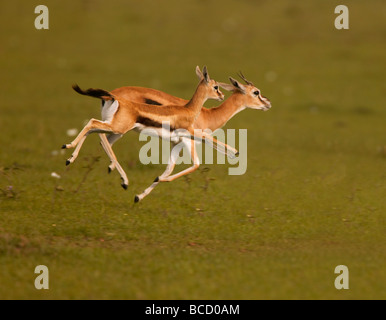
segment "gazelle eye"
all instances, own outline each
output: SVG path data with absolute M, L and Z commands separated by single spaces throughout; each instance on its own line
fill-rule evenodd
M 214 89 L 217 90 L 218 90 L 219 87 L 218 86 L 214 86 Z
M 255 94 L 253 95 L 257 95 L 256 96 L 260 94 L 261 93 L 257 90 L 253 92 Z

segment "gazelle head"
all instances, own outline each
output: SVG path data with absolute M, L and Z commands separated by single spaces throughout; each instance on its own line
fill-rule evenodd
M 206 90 L 207 97 L 208 99 L 212 99 L 220 101 L 224 100 L 224 94 L 220 91 L 220 87 L 218 83 L 214 80 L 210 78 L 206 66 L 203 67 L 202 72 L 200 69 L 198 65 L 196 68 L 196 73 L 200 81 L 200 85 L 202 85 Z
M 254 86 L 254 84 L 246 79 L 240 71 L 239 76 L 245 81 L 246 85 L 244 85 L 239 82 L 231 77 L 229 77 L 231 84 L 219 83 L 221 87 L 226 90 L 236 92 L 242 94 L 243 103 L 245 107 L 255 109 L 260 109 L 266 111 L 270 109 L 271 105 L 270 100 L 262 95 L 260 90 Z

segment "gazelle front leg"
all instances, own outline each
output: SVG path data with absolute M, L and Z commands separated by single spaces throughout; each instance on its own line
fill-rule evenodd
M 213 148 L 227 155 L 232 158 L 233 158 L 239 154 L 238 150 L 220 141 L 213 137 L 208 133 L 204 131 L 198 130 L 192 129 L 194 128 L 190 128 L 186 131 L 182 131 L 181 133 L 176 130 L 176 135 L 180 137 L 190 137 L 188 138 L 195 140 L 193 139 L 198 138 L 200 140 L 204 140 L 204 142 L 208 142 Z
M 144 192 L 139 195 L 136 195 L 134 201 L 138 202 L 148 195 L 160 182 L 169 182 L 174 180 L 182 176 L 192 172 L 196 170 L 200 166 L 199 158 L 195 150 L 195 141 L 190 139 L 190 138 L 185 140 L 182 137 L 183 145 L 177 145 L 172 149 L 171 156 L 169 160 L 169 163 L 164 173 L 160 176 L 156 178 L 152 185 L 147 188 Z M 193 166 L 182 171 L 177 174 L 170 176 L 175 166 L 176 161 L 183 146 L 187 147 L 188 150 L 193 161 Z
M 180 177 L 195 171 L 196 170 L 197 170 L 200 165 L 200 161 L 196 151 L 195 141 L 193 139 L 189 139 L 190 141 L 190 146 L 188 145 L 189 141 L 186 142 L 182 139 L 190 152 L 190 155 L 193 161 L 193 165 L 190 167 L 178 173 L 173 175 L 161 176 L 158 179 L 158 181 L 163 182 L 170 182 Z
M 205 142 L 207 142 L 215 149 L 219 151 L 232 158 L 234 158 L 239 154 L 238 150 L 220 141 L 213 137 L 209 134 L 205 132 L 202 132 L 202 137 L 199 136 L 199 138 L 204 138 L 205 140 Z M 198 136 L 196 135 L 195 135 L 196 137 Z
M 170 175 L 174 169 L 176 164 L 176 160 L 178 159 L 180 152 L 183 147 L 183 145 L 175 145 L 172 149 L 167 168 L 166 169 L 162 174 L 161 176 L 157 177 L 153 183 L 139 195 L 136 195 L 134 201 L 138 202 L 148 195 L 160 182 L 160 177 L 164 178 Z
M 233 158 L 239 154 L 238 150 L 222 142 L 211 136 L 211 135 L 204 131 L 200 132 L 198 132 L 194 131 L 193 136 L 204 140 L 205 141 L 209 142 L 212 146 L 213 147 L 223 153 Z

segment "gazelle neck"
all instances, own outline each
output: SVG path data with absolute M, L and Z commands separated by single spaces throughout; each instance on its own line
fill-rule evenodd
M 190 109 L 198 114 L 206 100 L 208 99 L 206 92 L 205 84 L 201 81 L 199 85 L 198 85 L 194 94 L 187 104 L 185 106 L 186 108 L 190 108 Z
M 205 129 L 207 128 L 214 131 L 222 127 L 236 114 L 241 111 L 245 109 L 245 107 L 242 102 L 242 101 L 237 93 L 233 93 L 228 99 L 223 102 L 220 106 L 209 109 L 205 108 L 201 111 L 200 115 L 195 124 L 195 128 Z

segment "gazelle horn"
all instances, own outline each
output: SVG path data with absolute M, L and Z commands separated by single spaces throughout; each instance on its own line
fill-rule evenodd
M 245 78 L 245 76 L 241 73 L 243 72 L 239 71 L 238 76 L 244 81 L 245 81 L 246 84 L 254 86 L 254 84 Z

